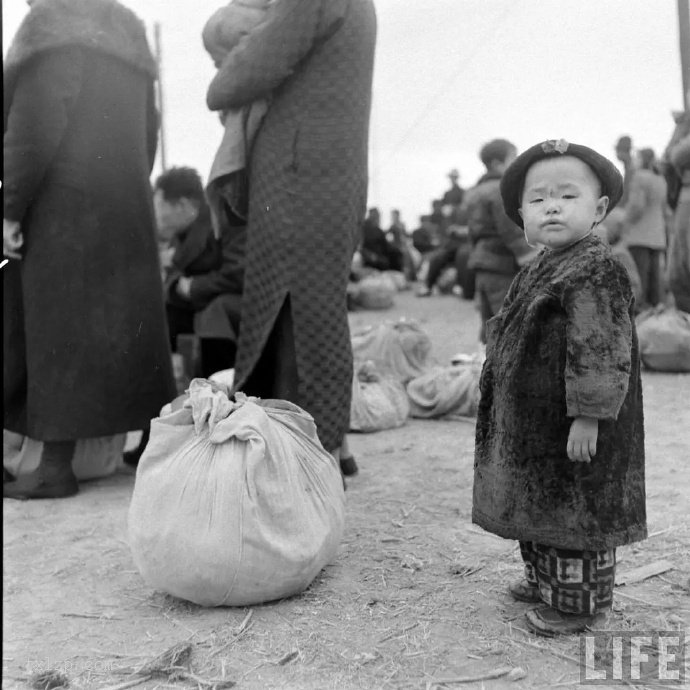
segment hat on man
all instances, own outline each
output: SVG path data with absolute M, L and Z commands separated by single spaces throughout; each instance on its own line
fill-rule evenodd
M 601 186 L 601 194 L 609 198 L 607 213 L 611 211 L 620 200 L 623 192 L 623 179 L 621 174 L 612 162 L 591 148 L 560 139 L 546 141 L 531 147 L 517 157 L 506 170 L 501 179 L 500 189 L 505 212 L 518 226 L 523 227 L 523 222 L 519 212 L 526 174 L 531 166 L 541 160 L 565 155 L 576 157 L 588 165 L 599 179 Z

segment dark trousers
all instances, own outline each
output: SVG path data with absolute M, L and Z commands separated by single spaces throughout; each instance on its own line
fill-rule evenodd
M 298 372 L 290 300 L 288 296 L 280 311 L 260 357 L 242 389 L 245 394 L 266 399 L 278 399 L 287 400 L 303 408 L 303 402 L 300 398 L 298 388 Z
M 638 269 L 641 282 L 641 290 L 642 294 L 641 303 L 638 307 L 640 311 L 645 308 L 655 306 L 661 301 L 660 266 L 662 251 L 645 247 L 635 246 L 629 246 L 628 248 Z
M 481 343 L 486 344 L 486 322 L 491 318 L 497 314 L 501 307 L 504 299 L 513 280 L 513 276 L 494 272 L 477 270 L 476 273 L 476 297 L 478 301 L 481 322 L 479 338 Z
M 200 376 L 207 378 L 213 373 L 234 367 L 236 352 L 236 344 L 230 340 L 217 338 L 204 338 L 200 340 L 201 354 L 201 365 Z M 172 352 L 177 352 L 177 337 L 181 334 L 194 334 L 194 310 L 168 303 L 166 303 L 166 311 L 170 343 Z M 197 372 L 186 372 L 193 376 Z
M 433 287 L 445 269 L 450 266 L 454 266 L 456 253 L 458 248 L 457 244 L 449 244 L 432 252 L 429 258 L 429 263 L 428 272 L 426 278 L 426 284 L 429 289 Z

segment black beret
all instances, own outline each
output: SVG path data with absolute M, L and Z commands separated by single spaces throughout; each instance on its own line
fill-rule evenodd
M 576 157 L 586 163 L 593 171 L 601 183 L 601 194 L 609 198 L 607 213 L 611 211 L 620 200 L 623 192 L 623 179 L 621 174 L 612 162 L 592 149 L 582 145 L 569 143 L 563 139 L 558 140 L 550 140 L 534 145 L 518 156 L 506 170 L 501 180 L 500 189 L 505 212 L 518 226 L 523 227 L 523 222 L 518 212 L 520 207 L 525 178 L 529 168 L 540 160 L 565 155 Z

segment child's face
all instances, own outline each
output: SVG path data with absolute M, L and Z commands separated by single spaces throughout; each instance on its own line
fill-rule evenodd
M 527 171 L 522 196 L 522 205 L 519 211 L 522 218 L 527 239 L 530 244 L 541 244 L 553 249 L 561 249 L 571 245 L 589 234 L 593 227 L 604 218 L 608 204 L 608 197 L 600 195 L 600 184 L 596 176 L 586 163 L 572 156 L 542 159 Z

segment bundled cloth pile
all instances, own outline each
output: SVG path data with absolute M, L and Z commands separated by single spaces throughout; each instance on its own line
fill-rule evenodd
M 641 359 L 646 368 L 653 370 L 671 372 L 690 372 L 690 314 L 665 305 L 660 305 L 640 314 L 636 320 Z
M 232 400 L 224 384 L 194 378 L 187 395 L 175 400 L 164 415 L 152 421 L 150 440 L 140 460 L 128 516 L 129 544 L 137 567 L 149 587 L 203 606 L 245 606 L 287 597 L 304 591 L 324 566 L 334 561 L 344 529 L 344 493 L 340 470 L 334 458 L 319 443 L 313 418 L 300 408 L 286 401 L 251 399 L 237 392 Z
M 405 388 L 395 377 L 381 373 L 374 362 L 366 361 L 361 364 L 357 363 L 354 368 L 353 387 L 350 420 L 350 431 L 369 432 L 399 427 L 405 423 L 410 411 L 410 405 Z
M 358 280 L 349 282 L 347 289 L 348 310 L 384 310 L 394 307 L 396 293 L 408 287 L 407 280 L 402 272 L 394 271 L 379 271 L 369 268 Z
M 440 366 L 431 359 L 431 340 L 416 321 L 402 319 L 396 322 L 387 322 L 357 331 L 351 336 L 355 364 L 350 430 L 355 431 L 376 431 L 400 426 L 408 416 L 425 419 L 476 416 L 479 399 L 479 379 L 482 363 L 469 357 L 466 363 L 445 367 Z M 403 405 L 401 391 L 406 395 Z

